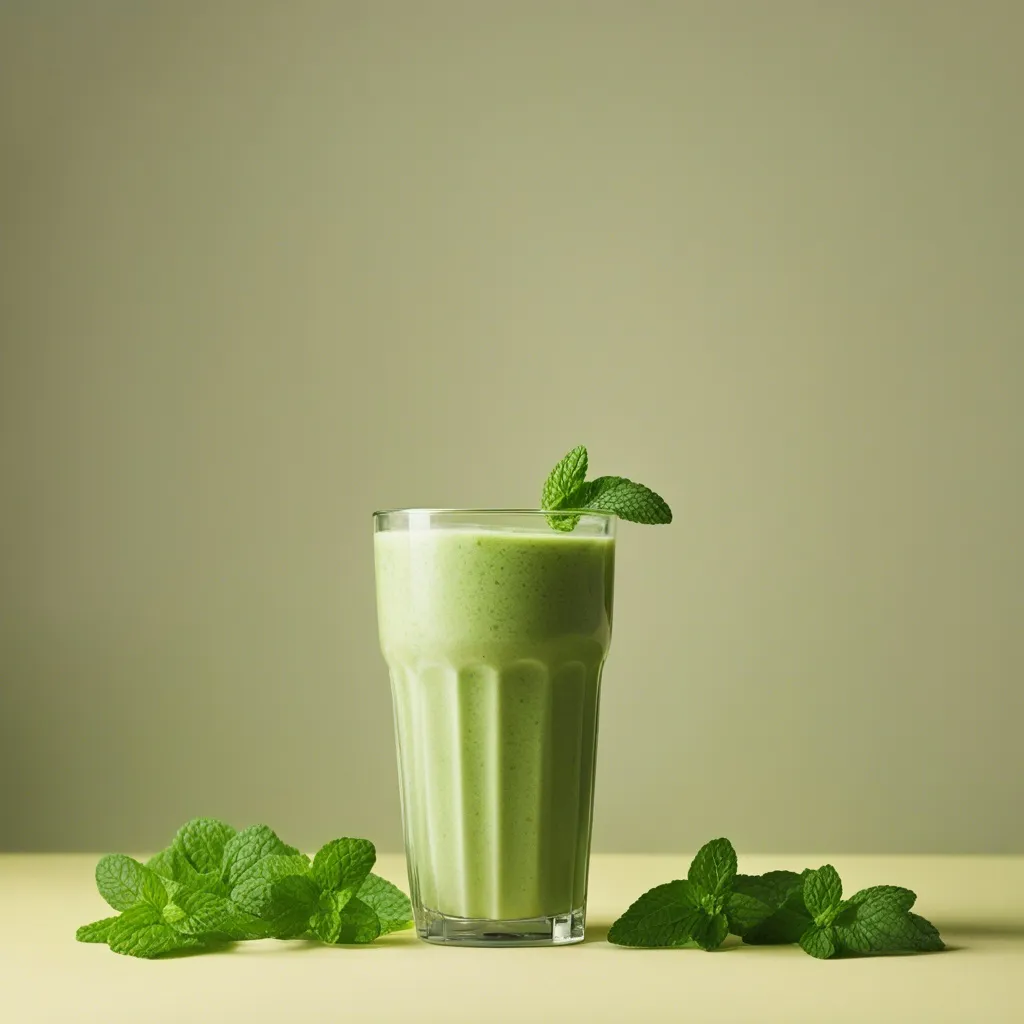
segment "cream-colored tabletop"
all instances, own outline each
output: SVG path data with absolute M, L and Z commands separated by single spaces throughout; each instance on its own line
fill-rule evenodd
M 834 862 L 849 891 L 875 883 L 902 884 L 918 892 L 918 910 L 940 927 L 949 949 L 937 954 L 821 962 L 794 947 L 752 948 L 730 939 L 721 951 L 624 949 L 606 943 L 607 926 L 642 890 L 686 873 L 685 856 L 594 856 L 587 941 L 572 947 L 536 949 L 439 948 L 418 941 L 412 932 L 397 933 L 364 948 L 328 947 L 303 941 L 246 943 L 222 952 L 147 962 L 113 954 L 104 946 L 75 943 L 75 926 L 109 914 L 93 886 L 94 855 L 0 855 L 0 1020 L 5 1024 L 37 1022 L 247 1022 L 329 1022 L 588 1021 L 787 1022 L 966 1022 L 1024 1023 L 1024 857 L 747 857 L 740 862 L 745 872 Z M 376 870 L 403 884 L 402 859 L 385 855 Z

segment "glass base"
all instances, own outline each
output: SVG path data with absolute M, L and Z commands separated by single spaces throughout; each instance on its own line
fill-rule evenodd
M 567 945 L 582 942 L 584 938 L 585 907 L 557 916 L 520 919 L 498 920 L 450 917 L 428 908 L 420 908 L 415 918 L 418 936 L 428 942 L 445 945 L 508 947 Z

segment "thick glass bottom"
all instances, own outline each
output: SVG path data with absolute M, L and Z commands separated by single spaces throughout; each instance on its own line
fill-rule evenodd
M 417 932 L 420 938 L 428 942 L 445 945 L 508 947 L 564 945 L 582 942 L 584 938 L 585 907 L 564 914 L 548 917 L 502 920 L 451 917 L 426 908 L 419 908 L 416 917 Z

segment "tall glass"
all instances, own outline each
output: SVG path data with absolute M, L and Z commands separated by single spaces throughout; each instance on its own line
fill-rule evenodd
M 592 815 L 600 678 L 610 641 L 614 563 L 614 516 L 583 512 L 571 533 L 552 529 L 543 511 L 409 510 L 375 513 L 375 557 L 380 644 L 390 670 L 397 741 L 406 855 L 417 931 L 426 941 L 473 945 L 545 945 L 577 942 L 583 939 Z

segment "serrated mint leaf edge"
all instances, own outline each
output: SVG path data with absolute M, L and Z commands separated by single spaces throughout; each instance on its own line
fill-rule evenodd
M 731 842 L 727 838 L 722 837 L 708 841 L 700 848 L 691 862 L 687 877 L 691 885 L 698 887 L 711 896 L 720 897 L 726 894 L 730 889 L 737 872 L 737 855 Z
M 629 521 L 647 525 L 666 525 L 671 523 L 673 518 L 671 508 L 662 496 L 647 486 L 623 477 L 605 476 L 586 483 L 577 494 L 572 495 L 565 507 L 587 509 L 612 514 Z
M 106 944 L 113 925 L 119 920 L 119 916 L 115 915 L 107 918 L 101 919 L 79 927 L 76 931 L 76 941 L 87 943 L 99 943 Z
M 560 508 L 571 507 L 569 501 L 573 495 L 584 483 L 588 467 L 588 453 L 585 446 L 579 444 L 564 455 L 549 473 L 542 488 L 541 509 L 554 511 Z
M 177 950 L 200 947 L 205 944 L 203 939 L 180 934 L 164 921 L 160 912 L 146 904 L 139 904 L 121 914 L 112 927 L 108 939 L 108 946 L 115 953 L 149 959 Z
M 377 915 L 381 928 L 381 935 L 410 928 L 414 925 L 413 913 L 410 899 L 399 887 L 380 876 L 371 873 L 357 892 L 357 897 L 372 908 Z
M 166 889 L 160 876 L 137 860 L 124 854 L 109 854 L 100 858 L 94 872 L 97 889 L 106 902 L 115 910 L 125 911 L 139 904 L 146 904 L 160 911 L 167 901 Z
M 368 877 L 376 861 L 376 850 L 373 843 L 365 839 L 343 837 L 324 844 L 312 859 L 311 876 L 323 890 L 338 894 L 342 900 L 339 909 L 347 899 L 352 898 Z
M 684 879 L 678 879 L 652 888 L 640 895 L 612 925 L 608 934 L 608 941 L 617 945 L 646 948 L 661 948 L 678 946 L 692 941 L 692 931 L 699 911 L 696 897 L 689 882 Z M 654 934 L 656 930 L 663 933 L 656 939 Z

